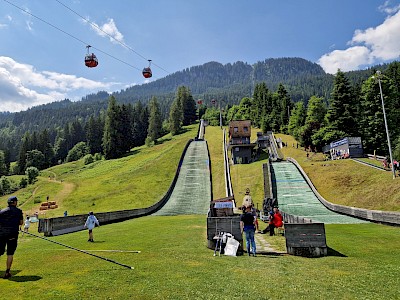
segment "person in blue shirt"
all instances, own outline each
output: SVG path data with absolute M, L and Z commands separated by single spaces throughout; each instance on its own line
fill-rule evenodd
M 240 220 L 240 224 L 241 234 L 245 233 L 247 250 L 249 257 L 251 254 L 256 257 L 256 246 L 254 236 L 256 228 L 255 226 L 256 218 L 252 212 L 252 206 L 247 206 L 245 210 L 241 216 Z

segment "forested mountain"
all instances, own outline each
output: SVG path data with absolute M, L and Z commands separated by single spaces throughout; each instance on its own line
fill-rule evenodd
M 153 82 L 128 88 L 112 94 L 119 104 L 135 104 L 140 102 L 146 106 L 152 97 L 157 98 L 162 119 L 168 118 L 171 105 L 178 87 L 183 86 L 188 87 L 194 99 L 203 99 L 203 103 L 207 106 L 211 106 L 211 100 L 215 99 L 224 106 L 238 104 L 243 97 L 253 97 L 255 85 L 264 81 L 269 90 L 276 91 L 279 85 L 282 83 L 293 103 L 301 101 L 306 105 L 309 98 L 314 95 L 320 97 L 327 101 L 332 91 L 334 76 L 325 73 L 319 65 L 300 58 L 270 58 L 252 65 L 240 61 L 223 65 L 217 62 L 209 62 L 199 66 L 194 66 L 169 75 Z M 0 113 L 0 149 L 10 149 L 11 157 L 15 157 L 20 145 L 22 137 L 26 132 L 39 132 L 46 130 L 50 139 L 50 143 L 54 143 L 57 135 L 68 123 L 81 122 L 82 126 L 89 121 L 90 116 L 97 117 L 107 109 L 108 99 L 111 95 L 106 92 L 102 91 L 95 94 L 87 95 L 77 102 L 72 102 L 68 99 L 61 101 L 39 106 L 18 113 Z M 374 72 L 371 70 L 348 72 L 350 81 L 356 86 L 370 76 Z M 376 68 L 383 68 L 383 65 Z
M 265 82 L 270 90 L 275 90 L 280 83 L 284 85 L 293 102 L 306 101 L 313 95 L 319 96 L 327 99 L 332 89 L 333 76 L 325 73 L 319 65 L 300 58 L 270 58 L 252 65 L 240 61 L 224 65 L 217 62 L 211 62 L 198 66 L 194 66 L 167 76 L 150 83 L 134 86 L 112 93 L 119 103 L 149 102 L 154 95 L 159 101 L 162 115 L 166 116 L 178 86 L 187 86 L 195 99 L 201 98 L 206 102 L 212 99 L 220 99 L 229 104 L 238 104 L 243 97 L 247 96 L 251 97 L 256 83 Z M 14 113 L 0 113 L 0 127 L 9 126 L 3 123 L 11 120 L 13 125 L 18 127 L 23 126 L 22 130 L 38 130 L 61 125 L 76 118 L 88 119 L 93 113 L 97 114 L 107 107 L 107 101 L 110 95 L 106 92 L 102 91 L 95 94 L 86 95 L 80 102 L 72 102 L 68 100 L 61 101 L 35 107 L 22 112 Z M 370 75 L 371 70 L 351 72 L 350 81 L 363 81 Z

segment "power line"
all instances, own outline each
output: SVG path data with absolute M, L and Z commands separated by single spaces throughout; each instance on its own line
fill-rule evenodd
M 6 2 L 12 6 L 37 19 L 48 25 L 61 32 L 78 41 L 84 44 L 85 45 L 90 44 L 73 35 L 60 28 L 41 18 L 33 14 L 27 10 L 7 0 L 2 1 Z M 139 71 L 143 71 L 142 70 L 118 58 L 100 49 L 93 46 L 90 46 L 94 49 L 95 49 L 100 52 L 133 68 Z
M 63 6 L 67 9 L 81 18 L 86 22 L 93 26 L 105 34 L 113 40 L 120 44 L 126 48 L 130 50 L 137 55 L 143 59 L 149 61 L 149 59 L 145 57 L 141 54 L 125 43 L 115 38 L 111 35 L 98 26 L 97 24 L 84 17 L 80 14 L 65 4 L 58 0 L 55 1 L 59 3 L 59 4 Z M 160 66 L 152 62 L 152 66 L 153 65 L 164 71 L 169 74 L 169 72 Z

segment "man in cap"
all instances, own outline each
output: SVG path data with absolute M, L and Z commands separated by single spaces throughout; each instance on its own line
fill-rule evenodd
M 259 232 L 259 226 L 257 216 L 257 211 L 252 200 L 252 198 L 250 194 L 250 189 L 248 188 L 246 188 L 245 195 L 243 199 L 242 206 L 242 210 L 244 213 L 247 207 L 251 207 L 251 211 L 254 217 L 255 217 L 255 221 L 256 231 Z
M 12 276 L 10 271 L 12 264 L 13 260 L 13 256 L 16 250 L 17 246 L 18 236 L 20 227 L 23 223 L 23 214 L 21 210 L 17 206 L 18 198 L 13 196 L 8 199 L 8 207 L 0 211 L 0 256 L 4 254 L 7 250 L 6 271 L 3 278 L 7 279 Z

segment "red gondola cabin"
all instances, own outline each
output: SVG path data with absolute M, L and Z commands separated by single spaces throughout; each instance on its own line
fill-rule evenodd
M 85 57 L 85 65 L 90 68 L 97 67 L 98 63 L 98 60 L 94 53 L 89 54 L 89 49 L 91 46 L 89 45 L 85 47 L 88 49 L 87 54 Z
M 98 65 L 98 60 L 96 56 L 92 53 L 93 54 L 87 55 L 85 57 L 85 64 L 86 66 L 91 68 L 99 66 Z
M 147 60 L 149 61 L 149 66 L 144 68 L 142 72 L 142 73 L 145 78 L 149 78 L 152 77 L 152 72 L 150 67 L 151 63 L 151 60 Z
M 148 67 L 146 68 L 144 68 L 142 72 L 142 73 L 145 78 L 149 78 L 152 77 L 152 72 L 150 68 Z

